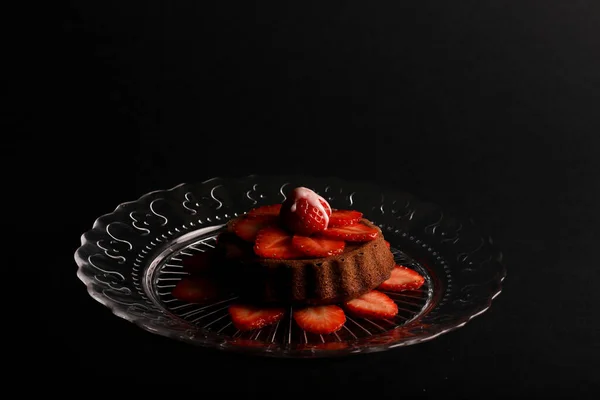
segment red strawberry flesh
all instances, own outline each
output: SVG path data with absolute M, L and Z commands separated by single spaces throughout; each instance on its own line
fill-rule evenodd
M 423 276 L 413 270 L 397 264 L 392 271 L 391 276 L 378 287 L 378 289 L 390 291 L 392 292 L 408 290 L 415 290 L 420 288 L 423 284 L 425 280 Z
M 341 227 L 345 226 L 352 225 L 359 222 L 363 215 L 363 214 L 357 211 L 351 210 L 334 210 L 331 215 L 329 219 L 329 223 L 328 227 L 330 228 L 337 227 Z
M 335 305 L 329 305 L 325 306 L 321 306 L 309 307 L 293 311 L 293 317 L 299 327 L 307 332 L 318 334 L 327 334 L 335 332 L 342 328 L 342 327 L 346 321 L 346 317 L 343 309 Z
M 349 226 L 330 228 L 318 233 L 322 237 L 333 239 L 344 240 L 350 242 L 365 242 L 373 240 L 377 238 L 379 234 L 378 229 L 366 225 L 362 223 L 357 223 Z
M 233 324 L 238 330 L 243 331 L 258 329 L 277 322 L 281 320 L 285 313 L 285 308 L 260 308 L 253 305 L 241 304 L 232 304 L 228 309 Z
M 277 216 L 271 215 L 256 215 L 251 217 L 247 216 L 241 217 L 234 222 L 232 229 L 237 236 L 248 242 L 255 242 L 258 231 L 268 226 L 272 226 L 276 225 L 278 220 Z
M 325 257 L 340 254 L 345 250 L 345 242 L 340 240 L 293 235 L 292 243 L 293 247 L 309 257 Z
M 345 303 L 346 310 L 351 314 L 357 317 L 365 318 L 382 319 L 394 317 L 398 312 L 398 308 L 395 302 L 387 296 L 387 295 L 376 290 L 373 290 L 355 299 L 349 301 Z
M 282 229 L 275 227 L 268 227 L 259 231 L 256 237 L 254 248 L 255 254 L 262 258 L 283 259 L 292 259 L 304 257 L 304 254 L 293 246 L 292 241 L 292 236 L 287 232 Z

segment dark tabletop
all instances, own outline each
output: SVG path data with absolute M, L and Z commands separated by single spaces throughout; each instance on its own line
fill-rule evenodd
M 21 111 L 18 142 L 44 179 L 37 179 L 31 206 L 52 207 L 51 217 L 31 230 L 45 234 L 44 265 L 39 265 L 41 310 L 44 340 L 37 361 L 64 378 L 114 376 L 118 382 L 164 383 L 205 393 L 288 396 L 338 395 L 347 399 L 364 392 L 380 398 L 402 398 L 406 393 L 455 398 L 484 398 L 497 395 L 538 395 L 587 398 L 600 393 L 599 263 L 597 255 L 600 218 L 600 8 L 597 1 L 342 2 L 255 4 L 222 2 L 146 2 L 143 6 L 111 1 L 64 6 L 56 17 L 63 32 L 50 47 L 52 56 L 40 61 L 44 87 Z M 492 236 L 503 253 L 508 273 L 503 292 L 489 310 L 462 328 L 426 343 L 381 353 L 328 360 L 274 360 L 203 350 L 153 335 L 117 317 L 90 297 L 77 277 L 73 256 L 82 233 L 90 228 L 97 217 L 150 191 L 218 176 L 243 176 L 249 174 L 301 173 L 367 180 L 391 185 L 473 217 Z

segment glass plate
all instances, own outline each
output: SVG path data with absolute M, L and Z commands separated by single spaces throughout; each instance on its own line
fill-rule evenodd
M 463 221 L 445 214 L 437 205 L 420 201 L 410 194 L 385 189 L 369 183 L 302 176 L 252 176 L 240 178 L 216 178 L 200 183 L 179 185 L 171 189 L 148 193 L 136 201 L 121 204 L 111 213 L 97 219 L 91 230 L 83 234 L 81 247 L 75 253 L 79 279 L 86 285 L 90 295 L 117 315 L 150 332 L 196 345 L 274 356 L 306 357 L 335 356 L 384 350 L 423 342 L 460 327 L 489 308 L 493 300 L 500 292 L 506 274 L 499 252 L 488 237 L 482 236 L 471 221 Z M 235 295 L 203 306 L 177 300 L 169 294 L 179 279 L 187 275 L 181 266 L 184 258 L 212 248 L 225 223 L 257 206 L 283 202 L 285 192 L 297 186 L 309 187 L 327 199 L 333 208 L 358 210 L 382 229 L 398 262 L 419 271 L 427 279 L 421 290 L 388 295 L 398 304 L 399 314 L 394 319 L 376 320 L 349 318 L 343 328 L 335 334 L 317 335 L 304 332 L 295 324 L 289 313 L 280 323 L 250 332 L 240 332 L 232 326 L 227 306 L 236 300 Z

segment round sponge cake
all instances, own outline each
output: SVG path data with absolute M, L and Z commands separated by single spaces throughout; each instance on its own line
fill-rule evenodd
M 337 255 L 321 258 L 291 259 L 274 259 L 260 258 L 254 254 L 252 244 L 244 241 L 231 232 L 224 232 L 219 237 L 216 250 L 221 253 L 227 261 L 223 267 L 227 269 L 228 279 L 233 277 L 236 285 L 243 296 L 261 302 L 272 303 L 318 305 L 333 304 L 350 300 L 374 289 L 389 277 L 395 265 L 394 257 L 386 244 L 381 230 L 365 218 L 360 223 L 379 229 L 379 235 L 374 240 L 358 243 L 347 242 L 343 253 Z

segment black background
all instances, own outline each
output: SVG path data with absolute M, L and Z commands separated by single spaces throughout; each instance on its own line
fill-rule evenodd
M 16 110 L 17 134 L 8 142 L 10 155 L 19 154 L 36 170 L 36 194 L 21 201 L 52 209 L 50 222 L 20 228 L 45 235 L 39 292 L 43 332 L 42 350 L 31 357 L 64 377 L 118 375 L 130 381 L 190 386 L 200 393 L 289 396 L 291 392 L 314 396 L 329 393 L 348 398 L 362 390 L 369 396 L 399 398 L 408 393 L 463 398 L 480 398 L 498 395 L 590 396 L 600 393 L 600 340 L 597 248 L 598 244 L 600 160 L 600 6 L 596 1 L 467 1 L 274 3 L 182 2 L 84 2 L 54 5 L 51 22 L 60 32 L 56 39 L 40 29 L 23 30 L 41 46 L 34 63 L 22 63 L 23 82 L 33 83 Z M 332 360 L 268 360 L 198 349 L 149 334 L 116 316 L 89 297 L 77 278 L 73 255 L 82 234 L 98 216 L 149 191 L 214 177 L 287 172 L 366 179 L 398 187 L 473 217 L 492 235 L 503 252 L 508 274 L 504 291 L 488 311 L 461 329 L 425 344 L 383 353 Z

